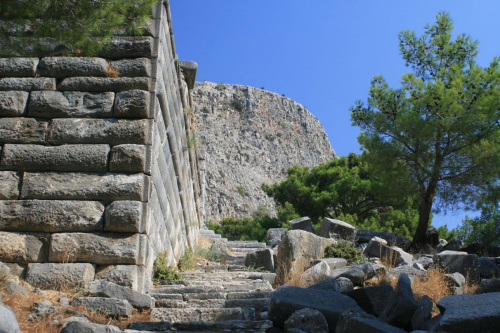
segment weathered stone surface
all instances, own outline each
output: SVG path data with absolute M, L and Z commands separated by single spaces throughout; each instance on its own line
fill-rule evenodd
M 331 270 L 343 267 L 347 265 L 347 260 L 343 258 L 323 258 L 316 261 L 315 264 L 321 261 L 327 263 Z
M 351 280 L 347 278 L 343 277 L 339 277 L 335 279 L 339 287 L 339 292 L 343 293 L 354 289 L 354 286 Z
M 328 324 L 324 316 L 321 312 L 307 308 L 295 311 L 285 322 L 284 325 L 285 332 L 290 332 L 290 329 L 293 328 L 301 330 L 305 332 L 326 333 L 328 332 Z
M 482 279 L 490 279 L 494 277 L 500 277 L 500 267 L 494 263 L 494 262 L 489 259 L 485 257 L 479 257 L 478 260 L 478 270 Z
M 86 307 L 90 311 L 104 314 L 112 316 L 120 316 L 127 317 L 131 316 L 133 312 L 133 308 L 129 302 L 125 300 L 115 299 L 111 298 L 95 297 L 76 297 L 71 303 L 71 305 L 76 306 L 82 306 Z
M 124 286 L 143 293 L 148 291 L 152 284 L 152 279 L 148 271 L 144 266 L 130 265 L 112 265 L 108 266 L 100 266 L 96 272 L 95 278 L 112 282 L 119 285 Z
M 139 201 L 115 201 L 106 207 L 104 232 L 121 232 L 142 233 L 146 233 L 147 224 L 148 220 L 147 215 L 147 204 Z
M 463 247 L 463 243 L 461 240 L 455 239 L 451 241 L 446 245 L 444 246 L 444 250 L 447 251 L 458 251 Z
M 35 75 L 37 66 L 39 62 L 39 58 L 30 58 L 14 57 L 9 58 L 0 58 L 0 78 L 5 77 L 34 77 Z
M 30 171 L 70 171 L 103 172 L 107 171 L 107 160 L 110 149 L 109 145 L 90 145 L 88 144 L 76 145 L 49 146 L 26 144 L 5 144 L 4 146 L 2 159 L 0 165 L 3 168 L 7 168 L 11 170 Z
M 281 240 L 282 236 L 289 229 L 285 228 L 271 228 L 267 230 L 267 238 L 268 240 L 267 245 L 274 247 L 278 245 Z
M 1 304 L 0 305 L 0 332 L 11 333 L 21 333 L 15 314 L 7 307 Z
M 105 77 L 107 73 L 108 64 L 105 59 L 101 58 L 83 57 L 46 57 L 41 59 L 38 68 L 40 76 L 47 77 L 64 78 L 74 76 L 86 76 Z
M 32 117 L 55 118 L 83 118 L 87 117 L 100 118 L 112 117 L 113 113 L 114 93 L 110 92 L 98 93 L 93 93 L 73 91 L 62 92 L 58 91 L 37 91 L 30 94 L 28 109 L 29 115 Z
M 89 201 L 39 200 L 6 200 L 0 202 L 0 229 L 7 231 L 53 232 L 72 231 L 101 231 L 103 227 L 103 222 L 104 206 L 101 202 Z
M 26 109 L 29 93 L 22 91 L 0 91 L 0 117 L 16 117 L 24 115 L 26 113 Z
M 388 307 L 386 307 L 379 319 L 390 324 L 406 330 L 411 330 L 411 320 L 417 308 L 417 303 L 413 295 L 410 278 L 405 274 L 401 274 L 398 279 L 398 281 L 392 301 Z
M 44 121 L 38 121 L 32 118 L 0 118 L 0 143 L 20 143 L 24 144 L 33 143 L 45 143 L 45 137 L 48 125 L 48 122 Z
M 475 293 L 478 294 L 494 292 L 500 292 L 500 279 L 496 278 L 492 278 L 494 279 L 483 279 L 481 280 L 477 289 Z
M 206 308 L 200 309 L 196 308 L 192 309 L 156 308 L 151 311 L 151 316 L 154 321 L 164 321 L 172 323 L 191 322 L 218 322 L 232 320 L 240 320 L 244 319 L 245 314 L 241 308 Z
M 150 114 L 150 103 L 151 95 L 148 91 L 140 90 L 131 90 L 127 91 L 121 92 L 116 95 L 114 107 L 114 117 L 119 118 L 148 118 Z
M 130 264 L 135 265 L 145 264 L 147 253 L 148 255 L 148 241 L 146 235 L 136 234 L 132 235 L 110 234 L 78 233 L 58 233 L 51 236 L 49 255 L 49 261 L 54 262 L 88 262 L 100 265 L 119 264 Z
M 368 263 L 353 264 L 355 265 L 346 266 L 332 270 L 331 269 L 330 275 L 335 278 L 342 277 L 348 278 L 355 285 L 361 285 L 367 280 L 375 276 L 376 273 L 373 267 Z
M 404 263 L 405 264 L 413 264 L 413 256 L 410 254 L 402 250 L 401 248 L 394 246 L 389 247 L 384 239 L 377 237 L 373 237 L 370 241 L 364 251 L 364 252 L 377 257 L 381 259 L 382 261 L 387 262 L 391 265 L 394 266 Z
M 112 78 L 90 77 L 70 77 L 64 79 L 58 84 L 57 89 L 61 91 L 78 91 L 101 92 L 105 92 L 109 91 L 116 92 L 137 89 L 150 91 L 151 87 L 151 79 L 146 77 L 132 78 Z M 2 87 L 2 83 L 0 79 L 0 90 Z M 24 90 L 26 89 L 16 89 L 18 90 Z M 11 90 L 17 90 L 15 89 L 8 89 Z M 41 88 L 36 90 L 42 90 Z
M 151 172 L 151 155 L 150 146 L 125 144 L 123 145 L 114 146 L 111 151 L 110 163 L 109 170 L 112 172 L 122 172 L 133 173 L 140 172 L 150 174 Z
M 427 272 L 413 267 L 409 265 L 403 265 L 391 268 L 387 271 L 388 276 L 392 278 L 398 278 L 402 274 L 407 274 L 411 281 L 413 281 L 417 277 L 425 277 L 427 276 Z
M 447 296 L 438 301 L 437 305 L 441 312 L 442 317 L 438 324 L 433 327 L 432 331 L 460 332 L 472 332 L 491 333 L 498 332 L 498 327 L 500 327 L 500 306 L 498 306 L 500 298 L 500 293 L 488 293 L 477 295 L 467 294 Z
M 334 292 L 340 292 L 339 286 L 337 282 L 334 278 L 329 277 L 313 285 L 308 287 L 308 288 L 322 290 Z M 352 287 L 352 282 L 351 285 Z
M 478 280 L 480 276 L 478 269 L 478 259 L 477 255 L 471 254 L 467 254 L 466 252 L 450 251 L 444 251 L 434 255 L 433 259 L 435 264 L 445 268 L 450 273 L 456 272 L 460 273 L 467 278 L 474 280 Z
M 166 331 L 170 330 L 171 326 L 169 322 L 134 322 L 129 324 L 127 328 L 131 330 L 142 331 Z
M 426 235 L 425 238 L 424 243 L 429 245 L 433 247 L 436 247 L 439 243 L 439 235 L 437 231 L 433 226 L 429 226 L 426 231 Z
M 23 279 L 25 278 L 25 274 L 27 269 L 27 265 L 20 264 L 16 263 L 3 263 L 3 267 L 5 267 L 9 269 L 10 273 L 11 276 L 18 277 L 21 279 Z M 2 266 L 2 264 L 0 264 L 0 269 Z
M 423 325 L 425 323 L 430 320 L 432 316 L 433 304 L 432 300 L 428 296 L 424 295 L 420 299 L 417 304 L 417 308 L 412 317 L 411 322 L 412 329 L 415 330 L 420 329 Z
M 104 143 L 112 145 L 127 144 L 151 144 L 151 128 L 152 124 L 150 120 L 127 120 L 105 119 L 54 119 L 51 123 L 47 141 L 53 144 L 95 144 Z
M 151 296 L 143 294 L 126 287 L 120 286 L 111 282 L 106 281 L 102 280 L 94 280 L 89 287 L 89 292 L 96 295 L 101 296 L 112 298 L 127 300 L 134 308 L 145 309 L 153 307 L 154 303 L 154 300 Z
M 316 232 L 309 217 L 301 217 L 301 218 L 289 221 L 289 225 L 292 231 L 293 230 L 302 230 L 310 232 L 314 234 L 316 234 Z
M 136 58 L 134 59 L 122 59 L 115 61 L 111 61 L 111 67 L 118 72 L 118 77 L 147 77 L 151 76 L 151 59 L 147 58 Z
M 106 58 L 113 59 L 132 58 L 147 57 L 151 57 L 153 52 L 154 46 L 154 39 L 151 37 L 113 37 L 108 48 L 105 49 L 100 52 L 100 55 Z
M 334 241 L 317 236 L 309 232 L 301 230 L 292 230 L 287 232 L 283 235 L 282 240 L 278 246 L 276 277 L 276 281 L 279 285 L 285 283 L 291 274 L 300 274 L 312 265 L 315 259 L 323 258 L 325 248 Z
M 301 274 L 300 279 L 301 284 L 305 287 L 312 286 L 326 279 L 330 276 L 330 267 L 324 262 L 319 262 L 319 263 L 311 267 Z
M 57 200 L 61 199 L 80 200 L 100 200 L 110 202 L 117 200 L 128 200 L 147 201 L 149 192 L 149 177 L 143 174 L 103 174 L 81 173 L 45 173 L 25 172 L 21 192 L 21 199 L 34 199 Z
M 258 269 L 263 269 L 270 272 L 274 272 L 274 268 L 273 251 L 270 249 L 262 249 L 264 250 L 259 250 L 252 252 L 247 253 L 244 263 L 246 267 L 252 267 Z
M 10 200 L 19 198 L 20 186 L 20 178 L 19 173 L 11 171 L 0 171 L 0 200 Z M 0 216 L 3 215 L 0 209 Z M 0 218 L 0 224 L 2 222 Z
M 0 91 L 25 91 L 48 90 L 56 90 L 56 83 L 55 79 L 51 78 L 10 78 L 0 78 Z
M 466 281 L 465 277 L 461 274 L 457 272 L 446 274 L 444 276 L 450 290 L 451 291 L 455 294 L 462 294 L 464 290 L 465 284 L 466 286 Z
M 30 234 L 0 231 L 0 250 L 0 261 L 9 262 L 25 263 L 46 261 L 48 252 L 48 236 L 41 234 Z
M 44 289 L 61 289 L 77 287 L 87 288 L 94 279 L 95 270 L 93 265 L 86 263 L 32 263 L 28 265 L 28 270 L 26 274 L 26 279 L 32 286 Z
M 356 238 L 358 239 L 358 243 L 363 243 L 368 242 L 374 237 L 378 237 L 385 240 L 387 244 L 391 246 L 395 245 L 405 250 L 408 248 L 411 243 L 412 242 L 408 239 L 400 237 L 388 232 L 381 232 L 359 229 L 356 232 Z
M 348 296 L 356 301 L 356 303 L 368 313 L 376 316 L 380 316 L 383 312 L 391 303 L 394 296 L 394 291 L 391 285 L 385 284 L 387 285 L 380 285 L 369 287 L 361 288 L 350 291 L 343 293 L 344 295 Z
M 338 220 L 324 217 L 320 230 L 318 234 L 320 236 L 327 238 L 342 239 L 350 241 L 354 241 L 356 234 L 356 228 L 345 222 Z
M 272 296 L 269 308 L 269 319 L 272 320 L 275 327 L 283 328 L 286 320 L 296 311 L 305 308 L 309 308 L 321 312 L 325 317 L 328 323 L 329 331 L 334 332 L 339 318 L 342 313 L 349 310 L 364 312 L 356 303 L 355 301 L 348 297 L 339 293 L 307 288 L 305 289 L 292 286 L 281 287 L 274 292 Z
M 336 328 L 333 332 L 340 333 L 349 333 L 353 332 L 358 333 L 405 333 L 406 331 L 393 326 L 381 321 L 377 320 L 374 316 L 367 314 L 363 314 L 350 311 L 342 314 L 337 324 Z
M 29 295 L 28 294 L 27 290 L 24 287 L 13 281 L 7 281 L 4 286 L 6 294 L 9 295 L 21 294 L 25 296 Z
M 61 333 L 119 333 L 122 331 L 118 327 L 110 325 L 106 325 L 93 323 L 89 323 L 77 321 L 73 321 L 66 324 L 61 331 Z

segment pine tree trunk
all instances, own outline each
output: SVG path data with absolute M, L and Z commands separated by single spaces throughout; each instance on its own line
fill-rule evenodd
M 419 209 L 419 220 L 417 228 L 412 242 L 410 246 L 410 250 L 414 252 L 418 252 L 423 246 L 425 241 L 427 228 L 429 224 L 431 209 L 432 211 L 433 198 L 435 190 L 433 188 L 429 188 L 425 193 L 421 195 Z

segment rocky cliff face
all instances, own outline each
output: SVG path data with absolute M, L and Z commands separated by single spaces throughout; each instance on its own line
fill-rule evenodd
M 336 156 L 320 122 L 302 105 L 288 98 L 260 89 L 241 85 L 217 84 L 209 82 L 197 83 L 192 95 L 197 129 L 201 146 L 201 151 L 206 163 L 206 212 L 205 221 L 212 220 L 217 221 L 225 217 L 234 216 L 238 217 L 249 216 L 260 207 L 268 207 L 271 214 L 275 214 L 274 201 L 261 190 L 261 183 L 270 184 L 285 178 L 287 169 L 296 164 L 303 166 L 312 166 L 328 161 Z

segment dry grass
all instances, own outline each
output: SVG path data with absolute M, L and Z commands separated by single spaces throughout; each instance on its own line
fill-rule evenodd
M 294 286 L 303 288 L 307 287 L 302 278 L 302 274 L 311 266 L 310 262 L 304 258 L 303 260 L 296 260 L 292 265 L 291 269 L 285 269 L 286 274 L 285 281 L 283 285 L 288 286 Z
M 423 295 L 426 295 L 432 300 L 433 304 L 433 310 L 432 314 L 435 315 L 440 314 L 436 304 L 440 299 L 446 296 L 453 295 L 453 292 L 449 289 L 448 284 L 445 278 L 445 270 L 441 268 L 432 268 L 427 271 L 427 277 L 423 278 L 415 278 L 412 287 L 415 297 L 418 301 Z
M 119 76 L 119 74 L 118 70 L 114 67 L 113 67 L 111 62 L 109 61 L 108 60 L 108 65 L 106 73 L 106 76 L 111 78 L 115 78 Z

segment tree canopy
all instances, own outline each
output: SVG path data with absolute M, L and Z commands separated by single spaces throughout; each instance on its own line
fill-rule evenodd
M 104 47 L 114 34 L 137 35 L 143 34 L 146 23 L 152 13 L 152 5 L 157 0 L 13 0 L 0 2 L 0 38 L 3 54 L 7 50 L 15 54 L 16 51 L 26 51 L 26 46 L 30 46 L 34 53 L 45 52 L 47 47 L 52 41 L 64 44 L 70 53 L 82 53 L 90 56 Z
M 453 24 L 448 14 L 440 11 L 435 24 L 426 26 L 422 36 L 417 37 L 414 32 L 404 31 L 399 34 L 400 50 L 404 59 L 413 72 L 402 76 L 401 88 L 391 89 L 381 75 L 376 75 L 371 83 L 367 105 L 358 100 L 351 110 L 352 123 L 362 129 L 359 139 L 363 149 L 369 153 L 369 162 L 381 174 L 388 173 L 396 161 L 406 169 L 419 197 L 419 220 L 412 246 L 416 250 L 423 242 L 435 200 L 438 208 L 453 208 L 460 204 L 472 204 L 487 185 L 498 180 L 500 161 L 500 134 L 499 130 L 500 106 L 500 75 L 499 58 L 494 58 L 488 67 L 483 68 L 475 63 L 478 43 L 463 33 L 452 39 Z

